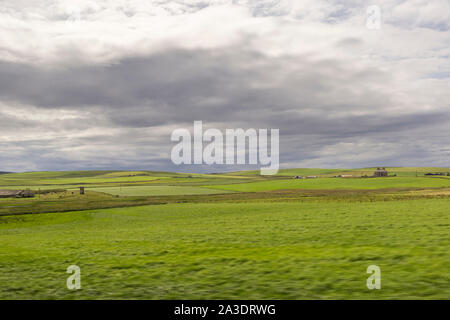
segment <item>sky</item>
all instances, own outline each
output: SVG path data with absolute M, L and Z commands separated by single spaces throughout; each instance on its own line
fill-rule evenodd
M 204 128 L 272 128 L 280 130 L 280 163 L 282 168 L 306 167 L 347 168 L 378 166 L 450 166 L 450 2 L 446 0 L 325 1 L 321 0 L 109 0 L 89 1 L 41 0 L 0 0 L 0 171 L 85 170 L 103 169 L 213 172 L 246 169 L 242 166 L 176 166 L 169 160 L 172 147 L 171 134 L 177 128 L 192 129 L 194 121 L 203 121 Z M 379 9 L 379 15 L 374 14 L 372 5 Z

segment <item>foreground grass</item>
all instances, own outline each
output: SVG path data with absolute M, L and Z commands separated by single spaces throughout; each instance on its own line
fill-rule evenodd
M 446 299 L 450 298 L 448 215 L 450 200 L 445 199 L 350 203 L 333 202 L 313 203 L 237 203 L 177 204 L 38 215 L 0 217 L 0 299 L 37 298 L 63 299 L 96 298 L 197 299 L 328 299 L 333 298 L 360 299 Z M 73 292 L 66 289 L 66 268 L 72 264 L 80 265 L 82 272 L 82 290 Z M 382 272 L 382 290 L 369 291 L 366 287 L 366 267 L 372 264 L 380 265 Z

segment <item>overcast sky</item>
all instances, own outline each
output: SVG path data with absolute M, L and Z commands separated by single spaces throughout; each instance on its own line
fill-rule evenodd
M 202 120 L 205 127 L 224 128 L 280 128 L 280 167 L 315 167 L 348 168 L 374 166 L 450 166 L 450 2 L 446 0 L 373 1 L 271 0 L 105 0 L 98 1 L 28 0 L 0 0 L 0 171 L 104 169 L 142 169 L 176 171 L 224 171 L 238 168 L 176 167 L 170 161 L 170 151 L 174 144 L 169 138 L 175 128 L 192 128 L 194 120 Z M 367 8 L 376 4 L 381 10 L 381 27 L 377 29 L 367 21 Z

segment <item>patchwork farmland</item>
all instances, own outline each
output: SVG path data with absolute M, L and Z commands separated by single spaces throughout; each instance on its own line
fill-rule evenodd
M 29 190 L 35 194 L 30 198 L 0 198 L 0 299 L 101 299 L 404 299 L 447 299 L 450 295 L 449 266 L 450 186 L 449 168 L 386 168 L 390 177 L 369 178 L 377 168 L 351 169 L 282 169 L 277 176 L 260 176 L 257 171 L 237 172 L 222 174 L 193 174 L 141 171 L 87 171 L 8 173 L 0 175 L 0 190 Z M 68 291 L 65 285 L 67 267 L 73 264 L 80 266 L 82 273 L 82 290 Z M 379 265 L 382 271 L 382 290 L 368 290 L 366 286 L 368 265 Z M 297 176 L 315 176 L 310 179 L 292 179 Z M 85 195 L 80 194 L 79 187 L 85 187 Z M 441 175 L 426 175 L 429 173 L 445 173 Z

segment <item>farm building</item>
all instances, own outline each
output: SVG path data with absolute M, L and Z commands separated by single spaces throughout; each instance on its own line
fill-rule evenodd
M 377 169 L 374 173 L 374 177 L 387 177 L 388 175 L 388 173 L 385 168 L 377 168 Z
M 19 198 L 23 198 L 34 197 L 34 193 L 28 189 L 26 190 L 0 190 L 0 198 L 13 198 L 11 197 Z
M 426 173 L 425 176 L 445 176 L 446 174 L 444 173 Z M 449 175 L 447 172 L 447 177 Z

